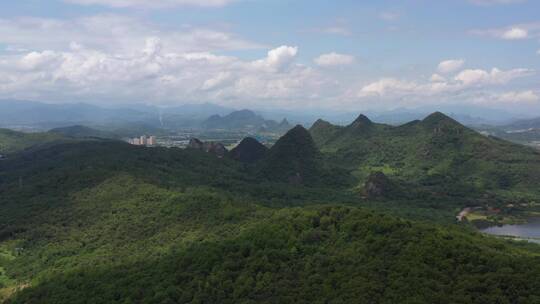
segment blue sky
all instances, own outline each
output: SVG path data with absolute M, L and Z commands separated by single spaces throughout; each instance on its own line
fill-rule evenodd
M 272 0 L 20 0 L 0 3 L 0 98 L 32 99 L 53 102 L 144 103 L 165 105 L 187 103 L 212 102 L 235 107 L 302 109 L 306 108 L 350 110 L 407 108 L 456 104 L 480 106 L 524 113 L 540 110 L 540 2 L 530 0 L 372 1 Z

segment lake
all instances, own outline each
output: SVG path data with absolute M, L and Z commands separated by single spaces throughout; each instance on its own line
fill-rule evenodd
M 540 242 L 540 218 L 529 219 L 529 221 L 527 224 L 517 225 L 507 225 L 490 227 L 482 230 L 481 231 L 488 234 L 502 236 L 511 236 L 523 238 L 532 238 L 536 239 Z

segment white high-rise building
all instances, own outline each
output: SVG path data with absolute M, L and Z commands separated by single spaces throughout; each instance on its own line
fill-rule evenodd
M 155 146 L 156 144 L 156 136 L 151 136 L 148 138 L 147 145 L 151 146 Z
M 157 146 L 157 140 L 156 136 L 150 136 L 148 137 L 144 135 L 139 137 L 129 139 L 128 142 L 133 145 L 144 146 Z

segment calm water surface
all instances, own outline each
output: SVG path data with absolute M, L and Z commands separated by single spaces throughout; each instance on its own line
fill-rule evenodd
M 521 225 L 504 225 L 500 227 L 491 227 L 480 230 L 483 232 L 489 234 L 503 236 L 512 236 L 526 238 L 531 238 L 540 239 L 540 218 L 529 219 L 529 223 Z

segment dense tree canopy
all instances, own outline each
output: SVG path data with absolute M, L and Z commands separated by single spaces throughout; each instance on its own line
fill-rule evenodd
M 426 120 L 397 128 L 374 124 L 362 116 L 349 127 L 336 127 L 320 121 L 317 128 L 326 130 L 314 142 L 307 131 L 299 127 L 287 135 L 255 163 L 244 163 L 194 150 L 137 147 L 111 140 L 70 141 L 37 147 L 12 154 L 0 164 L 0 300 L 9 303 L 484 303 L 540 303 L 540 246 L 486 237 L 467 226 L 453 224 L 455 212 L 468 204 L 488 200 L 504 202 L 507 197 L 537 197 L 532 185 L 536 177 L 537 155 L 524 148 L 473 134 L 438 114 Z M 386 181 L 382 195 L 364 197 L 363 185 L 364 171 L 374 172 Z M 468 184 L 485 180 L 495 170 L 500 170 L 495 184 Z M 472 191 L 493 189 L 492 196 L 475 196 Z M 398 145 L 411 141 L 410 133 L 422 137 L 398 150 Z M 475 156 L 479 149 L 489 149 L 481 157 Z M 298 172 L 302 179 L 290 180 Z

